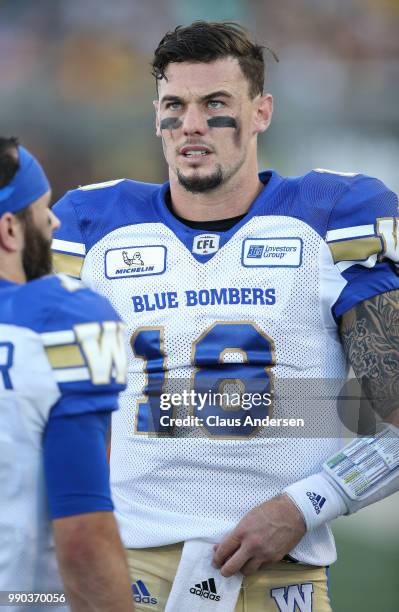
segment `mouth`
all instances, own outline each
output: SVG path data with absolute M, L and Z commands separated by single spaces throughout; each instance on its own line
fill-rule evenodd
M 181 156 L 187 159 L 199 159 L 211 155 L 212 151 L 207 147 L 200 145 L 187 145 L 182 147 L 179 152 Z

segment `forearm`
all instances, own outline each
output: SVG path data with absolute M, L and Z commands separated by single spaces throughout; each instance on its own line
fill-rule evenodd
M 53 522 L 58 561 L 66 592 L 73 612 L 128 612 L 133 610 L 133 601 L 130 586 L 125 555 L 120 539 L 117 527 L 112 513 L 96 513 L 96 519 L 95 538 L 87 533 L 87 515 L 82 515 L 81 529 L 79 527 L 78 518 L 73 516 L 74 524 L 73 530 L 65 529 L 65 522 L 71 518 L 58 519 Z
M 308 529 L 312 529 L 343 514 L 352 513 L 390 495 L 399 490 L 399 317 L 399 291 L 391 291 L 360 303 L 343 315 L 340 327 L 341 339 L 349 361 L 362 388 L 362 393 L 370 403 L 376 415 L 376 421 L 384 421 L 366 438 L 359 438 L 344 447 L 334 456 L 326 459 L 323 470 L 286 488 L 286 492 L 302 512 Z
M 361 386 L 363 395 L 369 402 L 376 415 L 381 419 L 399 426 L 399 291 L 395 290 L 379 295 L 360 303 L 342 316 L 340 327 L 340 337 L 349 362 Z

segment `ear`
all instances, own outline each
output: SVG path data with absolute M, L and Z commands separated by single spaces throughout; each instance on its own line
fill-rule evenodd
M 156 133 L 157 137 L 161 137 L 162 135 L 160 127 L 160 119 L 159 115 L 160 111 L 160 105 L 159 100 L 155 100 L 154 99 L 153 104 L 155 111 L 155 121 Z
M 273 112 L 273 99 L 270 94 L 266 94 L 258 97 L 254 100 L 255 109 L 254 107 L 254 132 L 257 134 L 266 131 L 270 124 Z
M 12 252 L 20 250 L 23 245 L 23 232 L 21 224 L 13 213 L 7 212 L 0 217 L 0 245 L 5 251 Z

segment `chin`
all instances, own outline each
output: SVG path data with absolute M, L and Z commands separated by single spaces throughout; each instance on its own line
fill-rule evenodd
M 184 173 L 177 169 L 177 176 L 179 183 L 183 188 L 192 193 L 205 193 L 216 189 L 223 183 L 224 179 L 222 171 L 220 167 L 217 167 L 213 172 L 208 170 L 203 172 L 196 170 L 188 173 Z

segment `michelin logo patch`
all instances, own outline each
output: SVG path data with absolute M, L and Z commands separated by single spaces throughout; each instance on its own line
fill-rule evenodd
M 302 263 L 302 240 L 299 238 L 258 238 L 254 239 L 245 239 L 243 243 L 242 258 L 242 264 L 246 267 L 299 267 Z
M 113 279 L 135 277 L 163 274 L 166 268 L 166 247 L 159 245 L 152 245 L 150 246 L 132 246 L 113 249 L 109 249 L 105 254 L 105 274 L 108 279 Z

